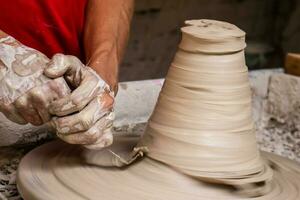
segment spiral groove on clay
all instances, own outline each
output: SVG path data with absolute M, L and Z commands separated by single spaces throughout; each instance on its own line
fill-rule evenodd
M 148 127 L 139 145 L 149 148 L 148 156 L 171 166 L 188 175 L 208 181 L 237 185 L 271 180 L 272 172 L 266 164 L 261 160 L 257 146 L 254 130 L 254 126 L 251 114 L 251 92 L 248 77 L 248 73 L 244 57 L 245 33 L 235 26 L 224 22 L 218 22 L 211 20 L 187 21 L 188 26 L 182 28 L 183 37 L 173 62 L 170 67 L 162 90 L 154 111 L 148 123 Z

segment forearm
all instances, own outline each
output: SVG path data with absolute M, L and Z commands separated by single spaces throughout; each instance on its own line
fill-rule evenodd
M 0 38 L 3 38 L 8 36 L 6 33 L 1 30 L 0 31 Z
M 118 68 L 123 56 L 128 37 L 131 19 L 133 11 L 133 0 L 89 0 L 87 11 L 87 15 L 84 36 L 84 45 L 86 56 L 87 64 L 92 68 L 109 84 L 112 89 L 116 89 L 118 81 Z

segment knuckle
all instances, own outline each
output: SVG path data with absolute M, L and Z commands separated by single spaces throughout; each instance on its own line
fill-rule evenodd
M 114 98 L 108 94 L 107 93 L 103 93 L 105 94 L 99 96 L 99 103 L 102 104 L 103 107 L 107 109 L 112 107 L 114 103 Z
M 90 141 L 88 142 L 93 143 L 97 141 L 101 136 L 101 131 L 98 129 L 94 127 L 92 128 L 91 128 L 87 131 L 86 131 L 84 135 L 85 135 L 85 137 Z
M 69 55 L 66 56 L 66 57 L 73 67 L 81 67 L 83 65 L 79 59 L 75 56 Z
M 60 75 L 61 71 L 66 65 L 66 63 L 65 58 L 63 54 L 62 54 L 59 53 L 54 55 L 48 64 L 48 67 L 45 69 L 44 73 L 51 78 L 55 78 Z
M 93 124 L 93 116 L 89 113 L 83 112 L 83 113 L 79 115 L 79 119 L 80 123 L 83 127 L 85 129 L 89 129 Z
M 87 101 L 80 98 L 81 99 L 77 98 L 76 98 L 72 100 L 73 104 L 74 104 L 74 108 L 78 111 L 80 111 L 86 106 L 88 102 L 85 102 Z
M 79 122 L 78 122 L 73 125 L 72 124 L 72 129 L 74 132 L 78 132 L 90 129 L 84 125 L 80 120 Z
M 68 95 L 70 92 L 70 90 L 67 84 L 63 78 L 58 78 L 53 80 L 52 80 L 48 82 L 49 89 L 51 93 L 55 94 L 54 96 L 58 95 L 59 97 L 63 97 Z
M 71 131 L 72 133 L 72 125 L 68 124 L 68 122 L 69 121 L 65 120 L 65 118 L 58 118 L 54 120 L 53 121 L 53 122 L 55 126 L 54 126 L 56 130 L 59 134 L 68 135 Z
M 57 132 L 61 133 L 60 129 L 62 128 L 61 123 L 62 125 L 62 121 L 61 118 L 54 118 L 56 119 L 52 119 L 52 122 L 51 120 L 53 127 L 55 127 L 57 131 Z
M 62 61 L 63 60 L 64 60 L 65 55 L 61 53 L 55 53 L 57 54 L 53 55 L 52 60 L 54 63 L 61 63 Z
M 73 102 L 68 100 L 68 96 L 67 98 L 63 98 L 63 99 L 56 100 L 50 103 L 49 108 L 50 112 L 53 114 L 59 115 L 66 112 L 70 110 L 73 110 L 74 109 L 74 105 Z M 69 114 L 68 112 L 67 114 Z
M 19 109 L 21 108 L 22 110 L 25 106 L 26 107 L 28 101 L 27 100 L 27 96 L 22 96 L 18 98 L 14 103 L 15 107 Z
M 35 87 L 37 88 L 34 88 L 29 91 L 31 93 L 29 93 L 32 99 L 35 100 L 40 100 L 44 98 L 46 94 L 44 94 L 44 93 L 41 89 L 40 87 Z
M 61 134 L 68 134 L 70 132 L 70 128 L 66 126 L 65 127 L 57 126 L 56 129 L 57 127 L 57 132 L 59 132 Z
M 85 144 L 91 144 L 95 143 L 98 139 L 99 138 L 95 135 L 89 135 L 89 136 L 85 138 Z
M 66 55 L 65 57 L 70 60 L 78 61 L 79 60 L 76 56 L 70 55 Z

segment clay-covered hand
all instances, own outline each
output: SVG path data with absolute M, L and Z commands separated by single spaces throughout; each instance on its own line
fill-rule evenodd
M 43 71 L 49 61 L 49 59 L 42 53 L 36 50 L 23 45 L 11 36 L 0 39 L 0 110 L 7 118 L 16 123 L 23 124 L 30 123 L 34 125 L 40 125 L 50 120 L 51 117 L 48 111 L 48 105 L 53 100 L 64 96 L 69 93 L 69 89 L 63 78 L 52 80 L 43 75 Z
M 52 102 L 50 106 L 50 112 L 59 117 L 52 119 L 52 125 L 56 128 L 58 137 L 69 143 L 76 144 L 81 144 L 88 148 L 99 149 L 107 146 L 111 144 L 113 139 L 111 131 L 112 123 L 114 116 L 112 111 L 114 102 L 114 95 L 109 86 L 94 70 L 81 63 L 79 59 L 73 56 L 60 54 L 56 54 L 50 62 L 48 67 L 44 71 L 45 75 L 51 78 L 55 78 L 63 76 L 70 86 L 74 89 L 70 95 Z

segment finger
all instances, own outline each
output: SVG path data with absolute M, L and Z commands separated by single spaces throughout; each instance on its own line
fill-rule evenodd
M 83 132 L 80 132 L 68 135 L 57 134 L 57 136 L 68 143 L 73 144 L 77 144 L 88 145 L 93 144 L 99 140 L 104 134 L 105 133 L 104 130 L 112 126 L 112 121 L 107 121 L 105 125 L 103 122 L 104 121 L 99 120 L 99 121 L 95 123 L 95 125 L 88 130 Z
M 37 111 L 40 116 L 41 120 L 42 118 L 43 123 L 50 121 L 51 117 L 51 115 L 48 110 L 48 109 L 50 102 L 63 97 L 69 94 L 70 94 L 70 90 L 65 81 L 62 77 L 56 79 L 48 81 L 47 83 L 39 87 L 36 87 L 30 90 L 29 93 L 30 98 L 34 107 Z
M 2 106 L 1 105 L 0 110 L 9 120 L 19 124 L 23 124 L 21 125 L 27 124 L 27 121 L 19 114 L 17 110 L 13 104 L 11 104 L 6 106 Z
M 62 98 L 70 94 L 71 92 L 71 91 L 68 85 L 63 77 L 60 77 L 53 80 L 47 82 L 44 86 L 45 87 L 51 91 L 55 92 L 54 93 L 52 99 L 51 97 L 51 102 L 58 99 L 58 98 Z
M 98 87 L 99 83 L 98 84 L 99 80 L 94 76 L 89 76 L 82 82 L 80 86 L 73 91 L 70 95 L 66 97 L 53 102 L 50 106 L 50 112 L 55 115 L 59 116 L 63 116 L 69 114 L 82 110 L 88 103 L 98 95 L 104 93 L 104 89 L 102 87 Z
M 92 144 L 86 145 L 83 146 L 86 148 L 95 150 L 99 150 L 109 146 L 113 143 L 113 136 L 111 128 L 107 128 L 109 129 L 104 130 L 104 132 L 102 136 L 103 137 L 100 137 L 97 141 Z
M 50 61 L 44 71 L 44 74 L 50 78 L 57 78 L 63 76 L 68 69 L 69 69 L 70 65 L 70 64 L 66 58 L 67 56 L 57 53 L 59 54 L 55 54 Z
M 53 57 L 48 64 L 44 72 L 45 75 L 51 78 L 56 78 L 60 77 L 64 75 L 67 81 L 69 81 L 71 85 L 78 87 L 76 86 L 78 86 L 80 82 L 82 77 L 82 73 L 81 69 L 83 69 L 86 67 L 82 63 L 77 57 L 69 55 L 57 54 L 53 56 Z
M 85 131 L 92 127 L 99 119 L 109 121 L 113 120 L 113 113 L 106 115 L 107 113 L 111 112 L 111 111 L 113 104 L 113 99 L 107 94 L 102 95 L 98 96 L 91 101 L 88 106 L 87 106 L 80 112 L 76 114 L 69 116 L 53 119 L 53 122 L 58 133 L 66 135 L 72 133 Z M 107 115 L 104 117 L 102 116 Z
M 34 108 L 31 102 L 29 102 L 29 98 L 27 94 L 25 94 L 17 99 L 14 103 L 15 106 L 18 111 L 23 118 L 28 122 L 34 125 L 41 125 L 42 123 L 42 121 L 39 115 L 35 109 Z
M 30 96 L 31 102 L 36 111 L 39 115 L 40 119 L 41 117 L 42 123 L 44 123 L 50 121 L 51 117 L 50 113 L 49 113 L 47 108 L 48 108 L 50 100 L 51 100 L 51 91 L 46 91 L 46 94 L 42 89 L 42 87 L 36 87 L 30 90 L 28 95 Z

